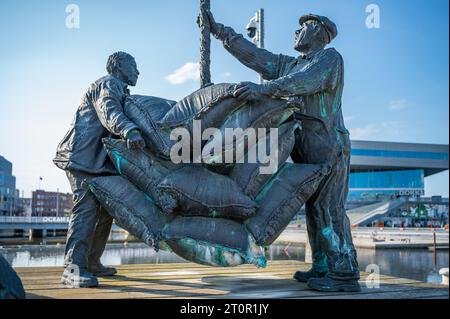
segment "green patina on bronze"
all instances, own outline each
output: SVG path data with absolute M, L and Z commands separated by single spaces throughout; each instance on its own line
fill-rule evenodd
M 324 100 L 324 96 L 323 94 L 319 94 L 319 98 L 320 104 L 321 115 L 323 118 L 327 118 L 327 112 Z
M 123 175 L 122 168 L 122 160 L 125 165 L 126 161 L 123 157 L 119 152 L 114 150 L 112 153 L 114 157 L 115 163 L 116 161 L 116 167 L 119 174 Z
M 267 182 L 266 183 L 256 197 L 255 200 L 258 204 L 260 203 L 262 199 L 266 197 L 268 192 L 269 192 L 273 185 L 275 183 L 280 180 L 279 175 L 280 177 L 281 172 L 287 169 L 288 169 L 289 165 L 285 165 L 287 164 L 283 165 L 273 177 Z

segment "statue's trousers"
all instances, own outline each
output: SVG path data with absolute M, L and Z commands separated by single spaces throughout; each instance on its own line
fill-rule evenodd
M 69 265 L 76 265 L 82 269 L 86 269 L 90 265 L 94 266 L 100 263 L 100 258 L 103 252 L 111 230 L 113 219 L 99 203 L 93 194 L 88 188 L 87 184 L 82 182 L 96 176 L 87 174 L 77 171 L 66 171 L 72 190 L 74 203 L 68 229 L 64 264 L 66 268 Z
M 345 210 L 345 204 L 348 193 L 348 187 L 350 163 L 350 156 L 351 148 L 348 134 L 340 134 L 340 142 L 336 148 L 337 150 L 330 160 L 332 168 L 329 174 L 321 183 L 316 192 L 307 202 L 305 206 L 308 236 L 311 246 L 313 261 L 313 268 L 319 272 L 328 272 L 330 277 L 337 279 L 359 279 L 359 274 L 356 250 L 355 250 L 352 239 L 350 222 Z M 306 145 L 301 144 L 305 139 L 297 138 L 296 148 L 305 152 Z M 306 132 L 301 132 L 298 134 L 303 134 Z

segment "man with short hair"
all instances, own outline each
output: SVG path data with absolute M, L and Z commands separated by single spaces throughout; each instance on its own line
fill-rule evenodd
M 112 219 L 99 203 L 83 181 L 99 176 L 117 174 L 117 173 L 102 144 L 102 138 L 116 136 L 126 140 L 129 148 L 145 148 L 145 143 L 137 126 L 126 117 L 123 110 L 124 99 L 129 95 L 128 85 L 135 86 L 138 78 L 139 72 L 134 58 L 126 52 L 116 52 L 108 58 L 106 69 L 108 74 L 91 85 L 83 97 L 76 113 L 70 129 L 58 146 L 54 163 L 60 168 L 66 171 L 73 193 L 73 199 L 74 203 L 68 229 L 64 263 L 65 269 L 61 281 L 65 285 L 73 287 L 94 287 L 99 284 L 95 276 L 110 276 L 116 273 L 115 268 L 103 266 L 100 261 L 112 226 Z
M 301 282 L 306 282 L 310 288 L 323 291 L 360 291 L 358 282 L 359 274 L 356 251 L 352 242 L 350 223 L 344 207 L 347 197 L 350 160 L 350 145 L 349 134 L 344 125 L 341 103 L 344 81 L 344 66 L 342 56 L 333 48 L 324 49 L 337 35 L 337 26 L 326 17 L 310 14 L 300 17 L 300 29 L 295 32 L 295 48 L 300 54 L 297 58 L 279 54 L 274 54 L 258 47 L 238 34 L 231 28 L 215 22 L 211 12 L 203 11 L 197 22 L 209 25 L 211 33 L 218 39 L 222 41 L 225 48 L 243 64 L 259 73 L 267 81 L 260 85 L 249 82 L 244 82 L 238 85 L 234 95 L 243 100 L 256 99 L 262 95 L 277 98 L 285 98 L 298 105 L 301 109 L 294 114 L 294 118 L 301 122 L 301 130 L 296 132 L 296 144 L 292 157 L 295 162 L 312 164 L 327 163 L 331 165 L 331 171 L 324 179 L 316 192 L 306 203 L 306 213 L 308 234 L 313 256 L 313 268 L 306 272 L 296 272 L 294 278 Z

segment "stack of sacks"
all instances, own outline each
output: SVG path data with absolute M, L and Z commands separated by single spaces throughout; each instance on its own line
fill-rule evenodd
M 110 176 L 95 178 L 90 184 L 90 189 L 119 225 L 153 248 L 167 247 L 185 259 L 202 264 L 216 266 L 236 266 L 242 264 L 253 264 L 259 267 L 265 267 L 264 247 L 271 244 L 285 228 L 302 206 L 313 194 L 330 168 L 326 165 L 312 165 L 285 163 L 293 149 L 295 141 L 294 131 L 299 127 L 295 121 L 286 122 L 295 109 L 284 101 L 266 98 L 253 102 L 243 102 L 233 97 L 234 84 L 219 84 L 200 89 L 177 103 L 159 98 L 140 96 L 130 96 L 125 103 L 125 114 L 140 127 L 147 145 L 146 150 L 128 150 L 125 141 L 107 138 L 102 141 L 120 176 Z M 246 145 L 244 140 L 234 139 L 232 144 L 222 143 L 220 150 L 223 158 L 242 144 L 246 147 L 243 157 L 230 164 L 222 164 L 211 156 L 204 164 L 175 164 L 170 161 L 170 150 L 175 142 L 170 140 L 170 130 L 182 127 L 192 133 L 192 123 L 194 119 L 202 121 L 202 129 L 216 127 L 223 131 L 227 128 L 278 128 L 278 140 L 272 139 L 269 133 L 254 145 Z M 256 157 L 256 163 L 248 163 L 250 151 L 257 151 L 261 146 L 278 151 L 277 171 L 273 174 L 263 174 L 261 168 L 269 164 Z M 208 144 L 214 142 L 213 138 L 202 143 L 202 150 L 209 152 Z

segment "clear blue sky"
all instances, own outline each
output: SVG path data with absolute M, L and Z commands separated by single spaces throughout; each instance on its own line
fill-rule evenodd
M 47 190 L 69 191 L 69 185 L 63 172 L 57 169 L 52 162 L 56 147 L 68 128 L 81 97 L 89 84 L 104 74 L 106 58 L 110 53 L 120 50 L 127 51 L 135 56 L 141 73 L 138 85 L 131 89 L 133 93 L 179 99 L 199 87 L 193 80 L 176 85 L 170 83 L 165 77 L 189 62 L 198 62 L 199 33 L 195 22 L 198 11 L 199 0 L 138 1 L 98 0 L 48 1 L 0 0 L 0 154 L 12 161 L 18 189 L 25 190 L 25 195 L 37 187 L 39 175 L 44 178 L 42 185 Z M 339 35 L 332 45 L 344 55 L 346 74 L 343 106 L 347 126 L 355 139 L 448 144 L 449 58 L 449 2 L 445 0 L 279 0 L 212 0 L 212 10 L 218 21 L 231 26 L 243 33 L 246 23 L 258 8 L 263 7 L 266 12 L 266 47 L 273 52 L 294 55 L 293 38 L 301 14 L 312 12 L 330 17 L 338 25 Z M 214 82 L 257 81 L 257 76 L 234 60 L 214 38 L 212 48 L 212 73 Z M 427 195 L 440 194 L 448 196 L 448 172 L 426 179 Z M 366 6 L 374 2 L 380 7 L 381 29 L 366 28 Z M 65 22 L 67 14 L 64 9 L 72 2 L 80 7 L 80 29 L 67 29 Z

